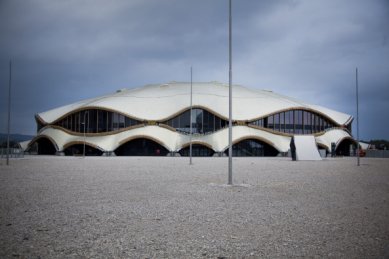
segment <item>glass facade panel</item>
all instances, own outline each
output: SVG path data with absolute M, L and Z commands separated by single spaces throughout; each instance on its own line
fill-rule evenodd
M 96 131 L 101 132 L 106 132 L 106 123 L 104 123 L 106 120 L 106 114 L 107 112 L 102 110 L 98 110 L 98 128 L 97 126 L 98 130 Z
M 104 110 L 92 109 L 72 113 L 54 124 L 74 132 L 84 133 L 84 119 L 85 121 L 85 132 L 90 133 L 98 133 L 115 131 L 134 126 L 143 123 L 118 113 Z M 271 115 L 251 122 L 249 124 L 271 129 L 277 131 L 292 134 L 312 134 L 324 131 L 335 126 L 335 125 L 325 118 L 309 111 L 301 110 L 291 110 Z M 229 122 L 205 110 L 198 108 L 192 110 L 193 133 L 198 134 L 205 134 L 217 131 L 228 126 Z M 172 127 L 178 131 L 188 134 L 190 131 L 190 109 L 181 114 L 163 123 Z
M 220 129 L 223 128 L 228 127 L 229 122 L 225 120 L 221 119 L 221 124 Z
M 118 130 L 119 128 L 119 114 L 115 113 L 113 115 L 113 130 Z
M 192 132 L 195 134 L 204 134 L 214 132 L 218 130 L 227 126 L 228 122 L 224 120 L 205 110 L 197 108 L 193 108 L 192 111 Z M 188 134 L 190 133 L 190 109 L 181 114 L 167 121 L 163 122 L 163 123 L 172 127 L 176 129 L 177 131 Z
M 215 119 L 215 130 L 216 130 L 221 128 L 221 119 L 219 117 L 215 116 L 214 115 Z
M 293 111 L 286 111 L 285 114 L 285 132 L 288 133 L 293 133 L 293 117 L 292 119 L 291 114 L 293 114 Z
M 304 127 L 304 134 L 311 134 L 312 130 L 311 119 L 311 113 L 307 111 L 303 111 L 303 115 L 304 121 L 303 119 Z
M 250 122 L 251 125 L 261 126 L 278 131 L 287 133 L 292 134 L 311 134 L 323 131 L 334 126 L 331 122 L 319 115 L 309 111 L 301 110 L 291 110 L 271 115 L 267 117 Z
M 267 128 L 274 129 L 274 119 L 273 115 L 272 115 L 268 117 L 267 120 Z
M 320 118 L 320 131 L 324 131 L 324 122 L 323 118 Z
M 294 116 L 295 128 L 295 134 L 301 134 L 303 133 L 302 129 L 303 131 L 303 125 L 302 110 L 295 110 L 294 112 L 295 118 Z
M 275 114 L 274 117 L 274 130 L 279 131 L 280 131 L 280 116 L 279 114 Z
M 260 127 L 264 127 L 264 119 L 260 119 L 255 121 L 250 122 L 251 125 L 259 126 Z
M 71 131 L 75 132 L 84 133 L 84 129 L 86 133 L 99 133 L 119 130 L 128 127 L 136 125 L 142 123 L 138 121 L 130 118 L 118 113 L 102 110 L 92 109 L 87 110 L 83 110 L 72 114 L 55 123 L 55 125 L 62 127 Z
M 319 118 L 320 120 L 319 116 L 316 115 L 315 118 L 314 129 L 315 127 L 315 132 L 319 132 L 320 131 L 320 127 L 319 120 L 320 122 Z
M 285 113 L 283 112 L 281 113 L 280 114 L 280 130 L 281 132 L 285 132 Z
M 90 110 L 86 117 L 87 117 L 87 122 L 88 132 L 93 133 L 97 133 L 97 110 Z
M 203 114 L 203 132 L 212 132 L 213 130 L 214 129 L 210 130 L 210 121 L 209 117 L 210 117 L 208 112 L 204 111 Z
M 195 129 L 194 133 L 199 133 L 199 134 L 203 133 L 203 111 L 200 109 L 195 109 L 195 115 L 196 113 L 195 117 L 196 115 L 194 122 L 196 123 L 195 126 L 196 126 Z

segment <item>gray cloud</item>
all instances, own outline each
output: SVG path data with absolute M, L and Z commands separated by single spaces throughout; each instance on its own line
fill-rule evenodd
M 3 0 L 0 4 L 0 72 L 1 95 L 0 106 L 1 131 L 5 131 L 8 76 L 8 62 L 11 57 L 14 63 L 12 132 L 33 134 L 35 130 L 34 114 L 71 102 L 108 93 L 120 88 L 140 86 L 144 84 L 171 81 L 189 81 L 189 66 L 194 66 L 194 77 L 196 81 L 228 81 L 228 22 L 228 1 L 159 0 L 105 1 L 59 1 L 37 0 L 33 1 Z M 355 66 L 360 69 L 361 121 L 361 138 L 389 138 L 388 127 L 389 121 L 385 111 L 389 109 L 388 98 L 389 68 L 389 46 L 388 42 L 389 6 L 388 1 L 353 1 L 349 0 L 337 1 L 265 1 L 243 0 L 233 2 L 233 82 L 251 87 L 269 89 L 310 102 L 355 115 Z

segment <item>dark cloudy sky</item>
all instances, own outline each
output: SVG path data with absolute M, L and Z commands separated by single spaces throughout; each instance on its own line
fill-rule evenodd
M 150 83 L 159 83 L 190 80 L 190 65 L 194 70 L 194 81 L 219 81 L 228 83 L 228 0 L 222 0 L 54 0 L 0 0 L 0 73 L 1 97 L 0 132 L 6 132 L 7 95 L 9 66 L 9 58 L 13 61 L 12 125 L 10 130 L 14 133 L 35 134 L 34 114 L 83 99 L 110 93 L 118 89 L 135 87 Z M 360 102 L 360 136 L 364 139 L 389 138 L 389 0 L 261 0 L 233 0 L 233 82 L 254 88 L 268 89 L 306 101 L 353 115 L 356 115 L 355 94 L 355 67 L 359 68 Z

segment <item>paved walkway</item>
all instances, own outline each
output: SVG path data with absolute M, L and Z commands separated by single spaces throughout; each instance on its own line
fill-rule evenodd
M 361 166 L 357 168 L 355 159 L 339 158 L 314 161 L 293 162 L 286 158 L 234 158 L 234 187 L 227 186 L 227 158 L 193 158 L 194 165 L 189 167 L 187 158 L 103 157 L 88 157 L 84 159 L 72 157 L 41 157 L 27 156 L 23 159 L 11 160 L 11 166 L 7 167 L 4 160 L 0 160 L 0 257 L 86 258 L 161 258 L 274 257 L 322 257 L 367 258 L 389 256 L 389 159 L 361 159 Z

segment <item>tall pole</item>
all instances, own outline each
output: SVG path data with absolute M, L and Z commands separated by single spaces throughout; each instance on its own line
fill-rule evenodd
M 232 19 L 231 4 L 231 0 L 229 0 L 229 135 L 229 149 L 228 170 L 228 185 L 232 185 L 233 184 L 232 179 Z
M 190 165 L 192 165 L 192 97 L 193 93 L 192 84 L 192 66 L 190 70 L 191 74 L 191 78 L 190 91 Z
M 358 86 L 358 68 L 356 68 L 356 97 L 357 115 L 357 166 L 360 166 L 360 154 L 359 137 L 359 103 Z
M 12 64 L 10 59 L 9 68 L 9 83 L 8 100 L 8 118 L 7 135 L 7 149 L 6 164 L 9 165 L 10 146 L 10 130 L 11 112 L 11 84 L 12 68 Z

